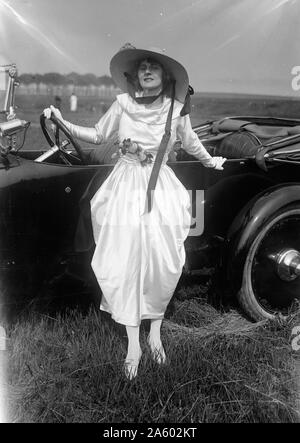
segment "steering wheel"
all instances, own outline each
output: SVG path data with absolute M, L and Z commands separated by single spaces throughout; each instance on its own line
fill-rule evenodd
M 57 130 L 55 136 L 55 142 L 52 138 L 47 128 L 46 123 L 46 117 L 41 113 L 40 119 L 40 123 L 42 131 L 51 149 L 39 158 L 40 163 L 41 162 L 56 152 L 59 152 L 62 159 L 66 164 L 70 165 L 71 164 L 66 157 L 70 157 L 78 162 L 78 157 L 79 158 L 81 164 L 85 164 L 85 156 L 83 150 L 79 144 L 74 138 L 66 126 L 59 120 L 52 113 L 50 119 L 56 126 Z M 70 143 L 70 141 L 78 155 L 79 156 L 74 156 L 64 148 Z M 59 138 L 59 130 L 62 131 L 67 138 L 67 140 L 65 140 L 60 143 Z

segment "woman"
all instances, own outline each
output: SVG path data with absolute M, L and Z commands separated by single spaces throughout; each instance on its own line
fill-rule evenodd
M 110 68 L 112 77 L 123 92 L 93 128 L 84 128 L 63 120 L 59 111 L 52 106 L 44 111 L 46 117 L 50 118 L 51 112 L 64 123 L 75 137 L 98 145 L 118 132 L 120 144 L 119 159 L 112 172 L 90 201 L 93 233 L 96 246 L 92 262 L 92 267 L 103 294 L 100 309 L 109 312 L 115 321 L 125 325 L 128 337 L 128 350 L 124 366 L 126 375 L 130 380 L 136 376 L 141 354 L 138 330 L 142 319 L 150 319 L 151 323 L 148 341 L 153 357 L 160 365 L 167 360 L 161 340 L 160 331 L 165 311 L 179 280 L 185 260 L 184 242 L 190 229 L 189 194 L 166 163 L 170 151 L 177 137 L 181 138 L 184 149 L 198 159 L 207 167 L 222 169 L 223 157 L 211 157 L 205 149 L 192 129 L 188 112 L 187 96 L 189 85 L 187 72 L 181 64 L 157 50 L 140 50 L 128 44 L 112 58 Z

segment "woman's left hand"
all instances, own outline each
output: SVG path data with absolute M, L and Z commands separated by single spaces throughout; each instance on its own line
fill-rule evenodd
M 220 157 L 212 157 L 213 164 L 212 166 L 213 168 L 218 170 L 222 170 L 224 169 L 223 165 L 227 160 L 226 158 Z

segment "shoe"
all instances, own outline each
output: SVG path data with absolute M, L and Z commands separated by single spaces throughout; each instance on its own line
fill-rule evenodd
M 139 358 L 137 359 L 126 359 L 124 363 L 124 372 L 125 376 L 128 380 L 132 380 L 136 378 L 138 370 L 138 368 L 142 353 L 140 352 Z
M 159 346 L 155 345 L 150 339 L 148 336 L 147 342 L 151 350 L 151 355 L 154 361 L 160 365 L 162 365 L 166 363 L 166 355 L 161 341 Z

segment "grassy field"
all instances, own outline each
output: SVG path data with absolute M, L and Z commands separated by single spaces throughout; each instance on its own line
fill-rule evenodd
M 144 352 L 140 365 L 138 377 L 130 383 L 122 374 L 122 365 L 126 352 L 125 330 L 105 315 L 92 307 L 87 314 L 76 308 L 54 316 L 39 312 L 32 307 L 31 313 L 20 319 L 9 331 L 9 392 L 7 400 L 10 422 L 58 423 L 202 423 L 277 422 L 294 423 L 299 421 L 297 406 L 297 385 L 293 353 L 290 343 L 291 329 L 300 319 L 292 316 L 286 324 L 272 322 L 254 325 L 245 321 L 234 311 L 225 312 L 212 306 L 208 301 L 202 285 L 180 290 L 180 297 L 173 300 L 167 312 L 162 336 L 169 362 L 163 367 L 159 367 L 152 361 L 146 345 L 148 325 L 144 323 L 141 332 L 141 341 Z
M 142 347 L 144 351 L 137 379 L 129 383 L 122 374 L 122 366 L 126 353 L 126 336 L 124 328 L 116 324 L 105 314 L 92 305 L 86 310 L 79 306 L 71 308 L 53 310 L 41 300 L 33 301 L 8 327 L 6 408 L 9 421 L 16 423 L 27 422 L 56 422 L 109 423 L 124 422 L 147 423 L 282 422 L 299 422 L 299 376 L 294 362 L 299 361 L 299 354 L 291 348 L 291 330 L 300 324 L 300 316 L 292 315 L 285 324 L 278 321 L 253 324 L 243 317 L 235 306 L 215 306 L 209 280 L 204 278 L 200 281 L 186 282 L 178 288 L 167 311 L 162 335 L 169 362 L 163 367 L 158 367 L 151 359 L 146 340 L 149 325 L 145 322 L 141 330 Z M 300 118 L 300 101 L 281 100 L 262 97 L 222 97 L 203 95 L 193 99 L 192 123 L 230 115 L 267 115 Z M 28 133 L 24 149 L 39 149 L 46 144 L 38 124 L 41 111 L 52 102 L 51 97 L 17 96 L 18 117 L 33 121 Z M 67 99 L 63 100 L 63 116 L 71 122 L 92 126 L 103 112 L 103 105 L 96 100 L 79 98 L 79 108 L 76 114 L 69 113 Z
M 191 119 L 193 126 L 210 119 L 218 119 L 225 116 L 250 115 L 271 116 L 289 118 L 300 118 L 300 100 L 282 99 L 267 97 L 228 96 L 224 95 L 223 96 L 204 94 L 197 94 L 192 99 L 192 106 Z M 54 103 L 53 97 L 49 96 L 32 96 L 18 95 L 16 101 L 18 108 L 18 117 L 33 122 L 27 133 L 24 149 L 36 149 L 47 148 L 48 146 L 39 126 L 39 118 L 44 108 Z M 75 113 L 70 112 L 68 98 L 62 98 L 62 112 L 65 119 L 77 124 L 85 126 L 92 126 L 98 121 L 104 110 L 108 108 L 110 102 L 102 102 L 98 98 L 86 97 L 79 97 L 78 104 L 78 111 Z M 87 146 L 83 142 L 81 146 Z

